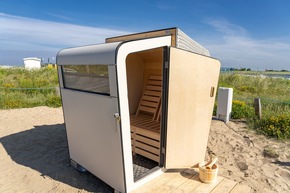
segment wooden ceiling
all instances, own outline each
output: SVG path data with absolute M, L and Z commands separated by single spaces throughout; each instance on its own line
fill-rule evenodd
M 146 63 L 161 63 L 163 59 L 163 48 L 156 48 L 154 49 L 147 50 L 145 51 L 138 52 L 134 53 L 136 54 L 141 57 L 142 57 L 143 61 Z

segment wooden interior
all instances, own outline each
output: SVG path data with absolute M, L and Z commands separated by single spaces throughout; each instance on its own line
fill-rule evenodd
M 162 83 L 162 47 L 150 50 L 129 54 L 126 60 L 128 93 L 130 116 L 131 133 L 132 149 L 132 153 L 141 155 L 157 162 L 159 162 L 160 142 L 160 123 L 161 109 Z
M 197 164 L 203 160 L 205 156 L 207 143 L 214 103 L 215 95 L 214 91 L 217 86 L 220 64 L 218 60 L 172 47 L 170 49 L 170 64 L 167 109 L 167 119 L 166 136 L 161 136 L 166 139 L 165 150 L 165 169 L 182 168 L 187 168 Z M 127 69 L 128 93 L 129 102 L 132 149 L 133 154 L 138 154 L 158 162 L 160 161 L 160 125 L 161 109 L 161 100 L 146 96 L 146 93 L 153 93 L 157 91 L 161 94 L 162 84 L 163 48 L 157 48 L 155 49 L 129 54 L 126 61 Z M 142 107 L 143 103 L 147 108 Z M 142 100 L 146 98 L 145 102 Z

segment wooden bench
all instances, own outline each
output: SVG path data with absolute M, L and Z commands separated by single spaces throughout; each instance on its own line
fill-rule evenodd
M 132 149 L 133 155 L 138 154 L 148 158 L 157 162 L 159 162 L 160 150 L 160 130 L 161 126 L 160 122 L 161 110 L 160 106 L 161 102 L 162 90 L 162 76 L 150 75 L 142 95 L 135 115 L 130 116 L 131 131 Z

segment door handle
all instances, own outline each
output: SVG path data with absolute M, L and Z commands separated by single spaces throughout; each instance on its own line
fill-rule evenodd
M 114 117 L 118 123 L 119 121 L 120 123 L 121 118 L 119 114 L 120 113 L 116 113 L 115 112 Z
M 215 89 L 215 87 L 211 87 L 210 96 L 210 97 L 214 97 Z
M 114 117 L 116 121 L 115 122 L 115 127 L 117 133 L 119 129 L 120 131 L 120 122 L 121 118 L 119 114 L 120 113 L 114 113 Z

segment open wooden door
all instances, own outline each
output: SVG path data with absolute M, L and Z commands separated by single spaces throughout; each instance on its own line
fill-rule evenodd
M 212 58 L 171 47 L 168 50 L 168 70 L 167 97 L 167 114 L 164 119 L 166 127 L 163 132 L 165 138 L 163 144 L 163 151 L 165 155 L 164 165 L 166 169 L 181 168 L 186 168 L 191 167 L 204 160 L 212 116 L 220 68 L 220 62 L 217 60 Z

